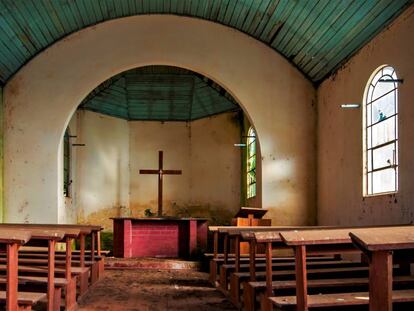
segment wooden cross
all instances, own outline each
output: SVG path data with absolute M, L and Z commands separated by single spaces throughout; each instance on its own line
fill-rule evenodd
M 157 169 L 143 169 L 138 172 L 141 174 L 154 174 L 158 175 L 158 216 L 161 217 L 162 215 L 162 204 L 163 182 L 163 175 L 181 175 L 183 171 L 179 170 L 164 170 L 163 167 L 163 151 L 159 151 L 159 168 Z

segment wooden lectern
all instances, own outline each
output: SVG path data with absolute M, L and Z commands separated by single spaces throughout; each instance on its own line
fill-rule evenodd
M 241 207 L 240 209 L 232 220 L 232 225 L 235 226 L 271 226 L 271 219 L 262 219 L 262 217 L 266 214 L 268 210 L 267 209 L 248 207 Z
M 241 207 L 240 209 L 232 220 L 232 226 L 271 226 L 271 219 L 263 219 L 262 217 L 267 213 L 267 209 L 248 207 Z M 245 254 L 249 253 L 249 246 L 247 242 L 241 242 L 240 245 L 240 253 Z

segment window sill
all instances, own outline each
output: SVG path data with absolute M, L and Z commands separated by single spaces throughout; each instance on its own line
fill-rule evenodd
M 367 195 L 363 195 L 363 199 L 368 198 L 373 198 L 377 197 L 388 196 L 395 197 L 396 194 L 398 194 L 398 191 L 395 191 L 391 192 L 386 192 L 374 194 Z

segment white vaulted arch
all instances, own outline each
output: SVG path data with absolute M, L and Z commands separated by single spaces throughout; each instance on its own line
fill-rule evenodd
M 84 97 L 99 84 L 112 76 L 129 69 L 147 65 L 170 65 L 186 68 L 200 73 L 221 84 L 240 104 L 254 124 L 261 142 L 263 174 L 262 178 L 263 206 L 271 209 L 270 215 L 275 219 L 274 223 L 297 224 L 312 223 L 314 219 L 315 199 L 315 111 L 313 105 L 315 91 L 311 83 L 281 56 L 263 44 L 233 29 L 207 21 L 192 18 L 166 15 L 143 15 L 108 21 L 75 33 L 56 43 L 29 62 L 12 78 L 5 88 L 5 221 L 58 222 L 59 209 L 63 206 L 61 188 L 62 177 L 59 167 L 59 144 L 71 116 Z

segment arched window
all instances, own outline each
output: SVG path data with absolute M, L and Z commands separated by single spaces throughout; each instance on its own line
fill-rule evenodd
M 398 189 L 398 87 L 397 76 L 394 68 L 390 66 L 382 66 L 373 74 L 367 86 L 365 95 L 364 108 L 364 144 L 365 168 L 364 195 L 374 195 L 383 193 L 396 192 Z
M 70 140 L 69 127 L 65 132 L 63 144 L 64 146 L 64 150 L 63 155 L 64 153 L 63 166 L 64 171 L 63 177 L 64 175 L 63 188 L 63 192 L 65 197 L 69 197 L 70 195 L 70 187 L 71 181 L 70 174 L 71 164 L 70 166 L 71 160 Z
M 248 199 L 256 196 L 256 135 L 255 130 L 251 126 L 248 132 L 247 143 L 247 197 Z

